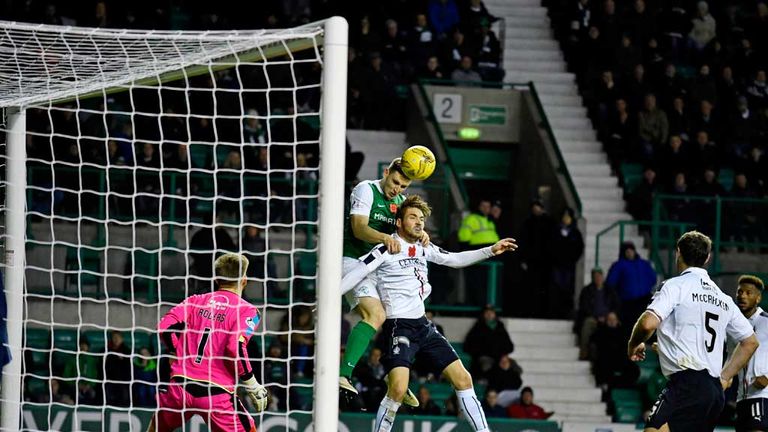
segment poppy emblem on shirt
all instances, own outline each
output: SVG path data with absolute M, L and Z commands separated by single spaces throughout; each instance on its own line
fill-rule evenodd
M 410 246 L 408 250 L 408 256 L 411 257 L 415 257 L 416 255 L 416 246 L 414 245 L 412 246 Z
M 398 208 L 397 204 L 391 203 L 389 207 L 391 213 L 396 213 L 398 209 Z

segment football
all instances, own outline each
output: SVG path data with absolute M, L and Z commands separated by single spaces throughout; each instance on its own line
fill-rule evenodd
M 404 174 L 412 180 L 424 180 L 431 176 L 435 169 L 436 163 L 435 157 L 431 150 L 424 146 L 412 146 L 405 150 L 401 157 L 401 165 Z

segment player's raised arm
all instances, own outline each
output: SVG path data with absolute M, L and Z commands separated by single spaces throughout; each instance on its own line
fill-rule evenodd
M 377 269 L 390 255 L 386 244 L 378 244 L 367 254 L 361 257 L 354 267 L 347 273 L 343 277 L 341 285 L 342 296 L 352 289 L 370 273 Z
M 517 249 L 516 239 L 508 238 L 500 240 L 492 246 L 482 248 L 474 250 L 460 252 L 456 253 L 448 252 L 440 248 L 433 245 L 427 249 L 427 260 L 434 263 L 454 268 L 463 268 L 508 251 L 513 251 Z

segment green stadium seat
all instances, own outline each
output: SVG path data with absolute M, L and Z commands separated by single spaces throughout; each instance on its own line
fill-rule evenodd
M 616 408 L 616 412 L 614 416 L 614 421 L 621 423 L 637 423 L 640 419 L 642 415 L 642 407 L 638 406 L 621 406 Z
M 611 392 L 611 400 L 615 406 L 629 406 L 631 405 L 642 406 L 642 399 L 640 391 L 633 389 L 613 389 Z
M 624 189 L 625 193 L 631 193 L 640 182 L 641 182 L 643 174 L 643 167 L 641 164 L 633 163 L 621 163 L 620 170 L 621 174 L 624 184 Z
M 88 247 L 66 247 L 65 270 L 78 272 L 68 274 L 66 278 L 65 291 L 68 291 L 71 285 L 78 286 L 78 277 L 80 285 L 99 285 L 100 277 L 92 273 L 87 273 L 82 271 L 98 273 L 102 273 L 101 264 L 101 258 L 102 252 Z M 99 247 L 104 245 L 91 245 L 94 247 Z
M 87 338 L 89 344 L 89 348 L 91 352 L 96 353 L 102 353 L 106 352 L 106 340 L 108 336 L 108 333 L 106 333 L 102 330 L 91 330 L 83 333 L 83 337 Z
M 213 156 L 213 146 L 209 144 L 196 143 L 192 143 L 189 147 L 190 154 L 190 158 L 192 163 L 192 168 L 208 168 Z
M 27 373 L 46 376 L 50 368 L 48 359 L 51 346 L 51 337 L 49 329 L 29 328 L 29 326 L 26 330 L 25 346 L 27 349 L 25 353 L 25 366 Z
M 734 181 L 735 174 L 734 170 L 727 168 L 722 168 L 719 173 L 718 179 L 720 183 L 726 191 L 731 191 Z
M 61 374 L 65 364 L 74 358 L 75 354 L 79 349 L 78 336 L 77 330 L 61 328 L 53 328 L 53 350 L 51 356 L 51 363 L 55 374 Z
M 133 250 L 133 261 L 134 272 L 133 285 L 134 292 L 148 293 L 157 289 L 158 264 L 158 254 L 145 252 L 140 250 Z

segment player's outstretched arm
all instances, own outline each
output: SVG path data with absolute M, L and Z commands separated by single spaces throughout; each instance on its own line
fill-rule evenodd
M 659 325 L 661 321 L 658 316 L 654 312 L 647 310 L 640 316 L 633 329 L 632 334 L 628 343 L 628 355 L 629 359 L 636 362 L 644 360 L 646 356 L 645 349 L 646 351 L 645 343 L 652 335 Z
M 347 273 L 344 276 L 341 283 L 341 294 L 344 295 L 353 288 L 369 274 L 375 270 L 390 256 L 386 245 L 382 244 L 378 244 L 367 254 L 361 257 L 354 267 Z
M 517 249 L 517 245 L 515 240 L 510 238 L 505 238 L 491 246 L 473 250 L 454 253 L 448 252 L 440 248 L 433 245 L 427 249 L 427 260 L 436 264 L 448 266 L 454 268 L 463 268 L 508 251 L 513 251 Z

